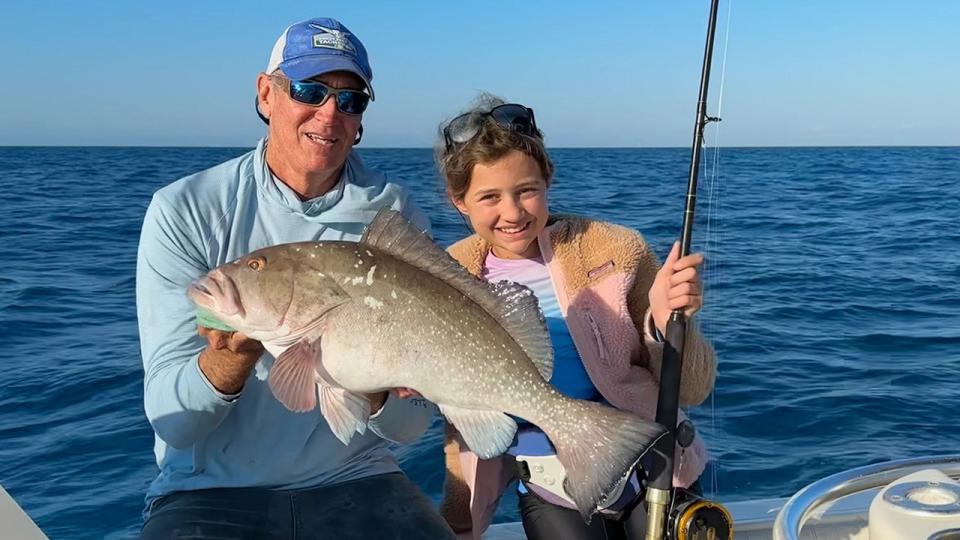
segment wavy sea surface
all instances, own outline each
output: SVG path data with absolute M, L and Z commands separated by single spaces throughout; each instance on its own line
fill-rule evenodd
M 789 495 L 815 479 L 844 469 L 883 460 L 960 451 L 957 411 L 960 405 L 960 148 L 910 148 L 801 148 L 725 149 L 705 157 L 693 247 L 706 252 L 706 307 L 699 319 L 718 351 L 719 375 L 713 396 L 691 412 L 716 460 L 703 479 L 708 492 L 725 501 Z M 245 148 L 0 148 L 0 426 L 0 482 L 53 539 L 130 538 L 139 531 L 143 494 L 154 474 L 153 436 L 142 410 L 142 372 L 135 315 L 134 268 L 140 221 L 153 192 L 170 181 L 243 153 Z M 558 172 L 551 198 L 554 211 L 590 214 L 641 230 L 663 258 L 680 228 L 689 151 L 685 149 L 558 149 L 553 152 Z M 362 150 L 365 160 L 406 184 L 434 220 L 436 237 L 445 246 L 466 233 L 463 223 L 443 199 L 429 150 Z M 427 435 L 414 445 L 397 449 L 405 470 L 436 501 L 443 481 L 440 423 L 436 421 Z M 517 520 L 515 501 L 509 498 L 502 504 L 497 521 Z

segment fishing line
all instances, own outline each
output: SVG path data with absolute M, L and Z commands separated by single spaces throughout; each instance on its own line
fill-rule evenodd
M 704 288 L 707 283 L 714 284 L 718 283 L 721 268 L 720 247 L 722 243 L 722 227 L 720 202 L 723 185 L 720 176 L 721 132 L 721 123 L 716 123 L 715 132 L 715 141 L 708 180 L 707 227 L 704 250 L 707 256 L 707 264 L 704 275 Z M 728 53 L 733 0 L 728 1 L 728 12 L 726 17 L 724 45 L 721 66 L 720 82 L 717 103 L 717 117 L 722 118 L 723 93 L 725 86 L 725 76 Z M 710 400 L 710 416 L 711 432 L 715 438 L 717 434 L 716 411 L 716 398 L 719 388 L 715 385 Z M 710 478 L 710 491 L 715 496 L 719 493 L 718 480 L 719 458 L 714 455 Z M 712 334 L 713 325 L 707 320 L 704 325 L 704 335 Z

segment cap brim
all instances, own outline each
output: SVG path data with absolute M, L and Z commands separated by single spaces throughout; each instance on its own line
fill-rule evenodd
M 344 56 L 324 54 L 324 55 L 305 56 L 293 59 L 280 63 L 279 67 L 290 80 L 306 80 L 327 73 L 337 71 L 345 71 L 350 72 L 361 78 L 370 94 L 371 100 L 375 99 L 374 91 L 371 83 L 357 63 L 348 57 Z

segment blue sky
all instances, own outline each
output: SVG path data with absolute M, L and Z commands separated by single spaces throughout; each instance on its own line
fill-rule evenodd
M 265 67 L 273 42 L 287 24 L 313 16 L 336 16 L 363 40 L 371 54 L 377 98 L 365 115 L 365 147 L 426 147 L 432 144 L 437 124 L 463 108 L 480 89 L 532 106 L 551 146 L 687 146 L 690 142 L 709 1 L 703 0 L 596 2 L 529 1 L 423 2 L 170 1 L 159 3 L 106 1 L 58 2 L 7 2 L 0 25 L 0 47 L 5 52 L 0 145 L 129 145 L 252 146 L 265 130 L 252 111 L 255 75 Z M 722 87 L 722 126 L 708 135 L 724 146 L 835 145 L 960 145 L 960 31 L 960 3 L 953 0 L 862 0 L 830 1 L 722 0 L 709 112 L 717 113 Z

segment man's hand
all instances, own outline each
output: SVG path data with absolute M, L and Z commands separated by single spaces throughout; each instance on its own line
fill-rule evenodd
M 202 351 L 199 358 L 200 369 L 213 386 L 220 392 L 224 394 L 234 394 L 239 393 L 256 363 L 264 351 L 263 345 L 258 341 L 251 339 L 239 332 L 227 332 L 201 327 L 198 331 L 199 335 L 206 338 L 208 342 L 207 348 Z
M 702 288 L 697 268 L 704 262 L 703 254 L 692 254 L 679 259 L 679 242 L 676 242 L 662 267 L 657 273 L 648 295 L 652 314 L 656 327 L 662 334 L 666 334 L 666 326 L 671 313 L 675 309 L 683 309 L 687 318 L 691 317 L 703 306 Z

